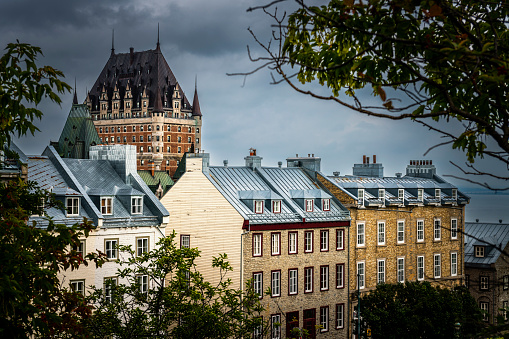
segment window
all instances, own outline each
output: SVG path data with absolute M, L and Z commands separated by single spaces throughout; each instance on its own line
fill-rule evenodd
M 281 337 L 281 318 L 280 314 L 273 314 L 275 315 L 271 315 L 271 338 L 274 339 L 280 339 Z
M 281 271 L 279 270 L 275 271 L 272 271 L 271 274 L 271 296 L 274 297 L 279 297 L 281 294 Z
M 440 219 L 435 219 L 434 222 L 434 239 L 435 241 L 439 241 L 441 238 L 441 223 Z
M 304 238 L 304 249 L 305 253 L 309 253 L 313 252 L 313 231 L 305 231 Z
M 364 189 L 359 189 L 358 192 L 358 205 L 363 206 L 364 206 Z
M 321 230 L 320 233 L 320 250 L 321 252 L 330 250 L 329 249 L 329 231 L 327 230 Z
M 456 276 L 457 274 L 457 263 L 458 265 L 457 258 L 457 254 L 458 253 L 455 252 L 451 253 L 451 276 Z
M 111 215 L 112 213 L 112 198 L 110 197 L 106 198 L 101 198 L 101 213 L 105 215 Z
M 132 210 L 131 213 L 134 214 L 141 214 L 142 212 L 143 198 L 141 197 L 132 197 L 131 201 L 132 203 L 131 208 L 132 206 Z
M 320 290 L 323 291 L 328 290 L 329 288 L 329 266 L 327 265 L 323 265 L 325 266 L 320 266 Z
M 120 143 L 121 141 L 120 136 L 118 136 L 117 139 L 117 143 Z
M 82 259 L 85 255 L 85 242 L 84 240 L 80 240 L 78 245 L 73 245 L 72 249 L 75 251 L 78 256 L 80 256 L 81 254 Z
M 400 283 L 404 283 L 405 279 L 405 259 L 403 258 L 398 258 L 397 261 L 397 281 Z
M 440 278 L 441 276 L 441 255 L 439 254 L 435 254 L 434 257 L 434 278 Z
M 136 136 L 132 136 L 132 142 L 136 142 Z
M 271 255 L 280 255 L 280 248 L 281 240 L 280 233 L 271 233 Z
M 417 280 L 424 280 L 425 276 L 424 271 L 424 256 L 418 256 L 417 259 Z
M 403 221 L 398 221 L 397 224 L 397 243 L 401 243 L 400 244 L 405 242 L 405 222 Z
M 338 229 L 336 232 L 336 250 L 344 250 L 344 229 Z
M 364 246 L 365 244 L 365 224 L 363 223 L 357 223 L 357 246 Z
M 308 212 L 313 212 L 313 210 L 314 200 L 312 199 L 305 199 L 305 211 Z
M 509 288 L 509 275 L 505 275 L 504 277 L 503 275 L 503 290 L 508 290 Z
M 66 198 L 66 204 L 67 216 L 70 216 L 79 215 L 79 198 L 77 197 L 70 197 Z
M 263 297 L 263 273 L 261 272 L 256 272 L 258 273 L 253 273 L 253 285 L 254 293 L 259 295 L 259 299 Z
M 336 264 L 336 288 L 344 288 L 344 281 L 345 273 L 344 264 Z
M 181 148 L 180 145 L 177 149 L 177 153 L 181 153 Z
M 262 256 L 262 234 L 260 233 L 257 233 L 253 234 L 253 256 Z
M 330 211 L 330 199 L 323 199 L 322 204 L 322 210 L 325 211 Z
M 357 265 L 357 288 L 359 289 L 363 289 L 365 286 L 365 263 L 363 262 L 358 262 Z
M 123 142 L 126 143 L 127 142 L 127 138 L 125 135 L 123 138 Z
M 99 133 L 102 133 L 102 127 L 99 128 Z
M 255 207 L 255 213 L 258 214 L 262 214 L 263 212 L 263 200 L 256 200 L 254 201 Z
M 262 319 L 261 320 L 260 324 L 256 326 L 253 330 L 253 339 L 262 339 L 263 337 L 263 317 L 258 317 L 258 319 Z
M 489 290 L 489 277 L 487 276 L 480 276 L 480 282 L 479 286 L 480 290 Z
M 452 198 L 453 200 L 457 200 L 457 189 L 452 189 Z
M 424 220 L 417 220 L 417 242 L 424 242 Z
M 180 144 L 181 140 L 181 137 L 179 136 L 178 135 L 177 140 Z
M 291 254 L 296 254 L 298 251 L 298 233 L 296 232 L 289 232 L 288 235 L 288 245 L 289 245 L 288 249 L 288 253 Z
M 309 293 L 313 292 L 313 267 L 308 267 L 304 269 L 304 291 L 305 293 Z
M 475 257 L 479 257 L 481 258 L 485 256 L 485 250 L 484 246 L 474 246 L 475 252 Z
M 382 260 L 377 260 L 377 284 L 380 284 L 385 283 L 385 260 L 381 259 Z
M 181 126 L 178 126 L 178 132 L 181 132 Z
M 480 308 L 483 314 L 483 321 L 489 321 L 489 312 L 488 314 L 489 307 L 489 302 L 480 302 Z
M 379 189 L 379 199 L 381 200 L 383 205 L 385 205 L 385 189 Z
M 327 306 L 323 306 L 325 307 L 320 307 L 320 325 L 321 327 L 320 332 L 327 332 L 329 328 L 328 326 L 329 314 L 329 307 Z
M 281 213 L 281 201 L 279 200 L 275 200 L 273 201 L 272 202 L 272 212 L 275 213 Z
M 503 308 L 502 306 L 503 310 L 502 313 L 504 320 L 508 320 L 507 313 L 508 305 L 508 301 L 503 301 Z
M 140 152 L 143 153 L 143 146 L 140 146 Z
M 378 222 L 378 245 L 385 245 L 385 222 Z
M 109 128 L 107 127 L 105 127 L 105 133 L 108 133 L 109 132 Z
M 151 152 L 152 151 L 152 147 L 150 146 L 148 146 L 147 149 L 148 152 Z
M 106 255 L 108 259 L 117 259 L 117 248 L 118 240 L 116 239 L 108 239 L 110 240 L 105 240 L 105 249 Z
M 300 312 L 297 311 L 293 312 L 288 312 L 286 315 L 286 337 L 291 339 L 292 335 L 292 329 L 300 327 L 299 326 L 299 313 Z
M 147 137 L 147 141 L 151 142 L 150 141 L 152 140 L 151 137 L 150 133 Z
M 196 131 L 196 133 L 199 133 L 199 128 L 197 126 Z
M 404 189 L 398 189 L 398 199 L 402 201 L 403 203 L 404 201 Z
M 458 229 L 457 224 L 457 219 L 451 219 L 451 239 L 457 239 L 457 233 Z
M 148 276 L 146 275 L 139 275 L 141 276 L 137 276 L 137 281 L 139 285 L 140 291 L 143 294 L 147 294 L 148 290 Z
M 288 287 L 289 288 L 288 292 L 290 295 L 297 294 L 298 292 L 298 269 L 289 269 L 288 278 L 289 276 Z
M 336 304 L 336 329 L 340 329 L 344 328 L 344 304 Z
M 140 126 L 140 131 L 143 131 L 144 130 L 144 126 L 142 126 L 144 125 Z
M 71 280 L 70 282 L 70 286 L 72 290 L 73 291 L 81 294 L 84 295 L 85 291 L 85 280 Z
M 421 202 L 423 201 L 424 190 L 422 189 L 418 189 L 418 201 L 422 201 Z
M 190 248 L 190 235 L 181 235 L 180 238 L 180 248 Z
M 189 135 L 188 139 L 188 143 L 191 143 L 191 137 Z
M 117 277 L 107 277 L 109 278 L 104 278 L 104 287 L 105 299 L 107 303 L 111 303 L 114 291 L 114 290 L 117 284 Z
M 149 241 L 148 237 L 145 237 L 141 238 L 137 238 L 136 243 L 136 248 L 137 248 L 136 252 L 138 256 L 140 256 L 148 252 L 149 248 Z

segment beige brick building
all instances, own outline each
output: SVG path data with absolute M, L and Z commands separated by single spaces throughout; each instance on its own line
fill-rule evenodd
M 186 171 L 160 202 L 170 211 L 170 226 L 166 232 L 176 229 L 182 246 L 198 247 L 202 256 L 197 262 L 198 268 L 205 278 L 213 283 L 218 281 L 219 275 L 210 266 L 212 257 L 225 252 L 234 270 L 230 277 L 237 289 L 251 279 L 265 309 L 263 317 L 269 324 L 280 323 L 280 327 L 274 326 L 266 333 L 258 332 L 253 335 L 257 338 L 285 338 L 293 327 L 308 329 L 314 338 L 346 338 L 349 330 L 348 314 L 348 260 L 349 214 L 337 199 L 330 195 L 308 176 L 302 168 L 282 167 L 261 167 L 261 157 L 253 150 L 250 156 L 245 158 L 245 166 L 230 167 L 225 160 L 225 166 L 209 166 L 208 154 L 188 154 L 185 160 Z M 270 288 L 270 294 L 263 293 Z
M 374 163 L 369 164 L 369 158 L 364 157 L 363 164 L 354 165 L 352 176 L 327 176 L 317 173 L 317 179 L 348 208 L 351 214 L 350 261 L 350 290 L 352 306 L 356 304 L 357 291 L 367 292 L 376 288 L 379 283 L 394 283 L 408 281 L 430 281 L 443 287 L 452 287 L 461 283 L 464 276 L 464 246 L 463 237 L 465 209 L 468 199 L 452 185 L 436 175 L 436 170 L 430 161 L 411 161 L 407 168 L 405 177 L 398 173 L 396 177 L 384 177 L 382 164 L 377 163 L 374 155 Z

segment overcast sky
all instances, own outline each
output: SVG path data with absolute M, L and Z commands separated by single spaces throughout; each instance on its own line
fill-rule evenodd
M 247 8 L 262 3 L 255 0 L 105 0 L 70 1 L 3 0 L 0 4 L 0 47 L 17 40 L 41 47 L 45 55 L 38 63 L 50 65 L 64 72 L 68 83 L 73 84 L 76 77 L 78 98 L 81 103 L 85 98 L 86 89 L 92 86 L 110 55 L 113 28 L 115 32 L 115 52 L 126 54 L 131 46 L 137 51 L 154 49 L 157 41 L 157 25 L 160 24 L 160 40 L 162 52 L 189 100 L 193 97 L 195 75 L 198 80 L 198 92 L 203 119 L 202 138 L 203 149 L 210 154 L 212 165 L 221 165 L 224 159 L 228 159 L 230 165 L 242 165 L 250 147 L 256 148 L 265 166 L 275 166 L 289 156 L 313 154 L 322 158 L 322 171 L 328 174 L 338 170 L 343 174 L 351 174 L 353 164 L 361 162 L 364 154 L 371 157 L 375 154 L 384 167 L 386 176 L 393 176 L 397 172 L 404 172 L 410 159 L 433 159 L 439 174 L 459 174 L 449 163 L 450 159 L 463 164 L 464 155 L 446 146 L 432 150 L 427 156 L 422 155 L 432 146 L 441 142 L 439 136 L 410 121 L 398 122 L 370 118 L 347 110 L 333 103 L 321 102 L 297 93 L 286 85 L 270 85 L 271 77 L 267 69 L 248 77 L 228 77 L 226 73 L 249 71 L 257 66 L 248 59 L 246 45 L 256 45 L 246 28 L 251 27 L 262 41 L 269 41 L 272 22 L 262 11 L 246 12 Z M 16 142 L 26 154 L 40 154 L 50 141 L 58 140 L 72 103 L 72 94 L 66 94 L 61 106 L 45 103 L 40 106 L 44 114 L 43 120 L 37 123 L 41 130 L 35 137 L 22 138 Z M 466 186 L 461 182 L 450 180 L 457 185 Z M 254 55 L 263 55 L 255 49 Z

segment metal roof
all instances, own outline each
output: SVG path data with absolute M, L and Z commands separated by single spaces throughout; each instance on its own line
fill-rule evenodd
M 500 249 L 504 251 L 509 241 L 509 224 L 493 223 L 483 223 L 465 222 L 465 265 L 475 265 L 488 266 L 495 263 L 501 255 Z M 485 257 L 475 257 L 475 246 L 485 246 Z

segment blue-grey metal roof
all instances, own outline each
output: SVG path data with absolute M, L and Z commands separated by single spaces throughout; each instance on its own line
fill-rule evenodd
M 211 166 L 208 171 L 210 180 L 223 195 L 242 216 L 252 224 L 302 222 L 303 220 L 310 221 L 328 221 L 349 220 L 349 213 L 335 198 L 331 199 L 331 211 L 323 211 L 315 205 L 314 212 L 305 212 L 291 196 L 291 191 L 301 191 L 303 195 L 310 195 L 314 198 L 330 198 L 329 194 L 322 190 L 299 168 L 258 168 L 254 170 L 248 167 L 227 167 Z M 253 199 L 276 200 L 281 200 L 281 213 L 272 213 L 270 209 L 264 208 L 263 213 L 257 214 L 253 212 L 253 206 L 248 206 L 246 202 Z
M 505 250 L 506 247 L 509 241 L 509 224 L 493 223 L 481 223 L 465 222 L 465 264 L 475 266 L 488 266 L 495 263 L 501 255 L 500 249 Z M 485 246 L 485 257 L 475 257 L 475 246 Z

